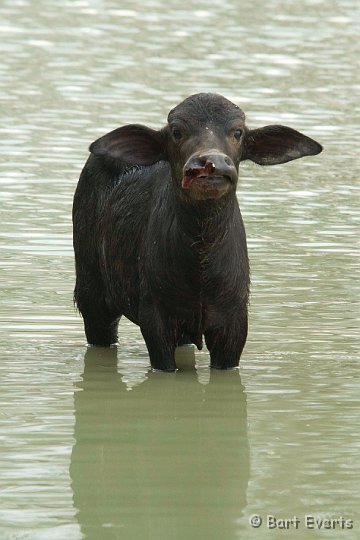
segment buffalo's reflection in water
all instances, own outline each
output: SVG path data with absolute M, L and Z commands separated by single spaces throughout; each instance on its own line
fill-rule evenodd
M 160 539 L 223 538 L 227 540 L 236 536 L 237 522 L 245 505 L 249 470 L 249 455 L 246 428 L 246 399 L 239 372 L 212 372 L 208 385 L 200 384 L 195 369 L 174 374 L 149 373 L 146 380 L 129 391 L 117 369 L 117 348 L 105 349 L 88 348 L 86 353 L 83 380 L 77 384 L 75 395 L 75 444 L 73 449 L 70 469 L 75 506 L 78 511 L 78 521 L 86 539 Z M 191 348 L 187 354 L 194 354 Z

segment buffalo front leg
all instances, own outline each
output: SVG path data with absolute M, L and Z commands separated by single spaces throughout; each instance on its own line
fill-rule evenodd
M 177 323 L 153 305 L 146 305 L 142 304 L 140 311 L 140 328 L 149 352 L 150 361 L 152 368 L 158 370 L 166 372 L 173 372 L 176 370 L 175 355 L 175 351 L 179 335 L 177 328 Z
M 84 327 L 87 341 L 90 345 L 101 346 L 109 346 L 117 342 L 118 338 L 118 332 L 117 334 L 118 325 L 121 315 L 114 312 L 110 312 L 106 307 L 104 302 L 92 298 L 75 288 L 75 300 L 84 321 Z
M 117 331 L 118 323 L 122 314 L 114 310 L 109 308 L 106 304 L 103 291 L 101 285 L 101 277 L 97 268 L 90 268 L 83 265 L 77 264 L 77 275 L 74 293 L 74 300 L 84 320 L 84 327 L 87 340 L 90 345 L 101 346 L 109 346 L 117 342 L 118 338 Z
M 210 367 L 216 369 L 231 369 L 236 367 L 239 365 L 240 357 L 246 342 L 248 326 L 247 314 L 243 314 L 238 319 L 234 325 L 234 322 L 228 326 L 209 330 L 205 332 L 205 341 L 210 354 Z
M 82 312 L 86 337 L 89 344 L 97 346 L 107 347 L 118 342 L 118 325 L 120 317 L 113 318 L 104 313 L 98 312 L 96 314 L 87 312 Z

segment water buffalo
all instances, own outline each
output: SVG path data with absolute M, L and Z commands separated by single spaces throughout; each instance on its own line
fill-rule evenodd
M 147 346 L 152 368 L 170 372 L 176 369 L 174 354 L 177 345 L 186 342 L 193 343 L 201 350 L 204 336 L 210 355 L 210 364 L 212 368 L 225 369 L 237 367 L 247 336 L 247 311 L 249 291 L 249 268 L 245 231 L 236 195 L 239 163 L 247 159 L 261 165 L 274 165 L 321 152 L 322 148 L 317 142 L 289 127 L 274 124 L 253 130 L 246 126 L 244 113 L 240 108 L 219 94 L 201 93 L 189 97 L 169 112 L 167 125 L 159 130 L 136 124 L 126 125 L 108 133 L 91 144 L 89 158 L 81 174 L 74 198 L 73 213 L 76 272 L 75 301 L 83 317 L 87 340 L 91 345 L 108 346 L 117 341 L 117 325 L 122 315 L 139 325 Z

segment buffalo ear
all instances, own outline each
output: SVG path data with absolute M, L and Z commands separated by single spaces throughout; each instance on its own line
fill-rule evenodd
M 271 125 L 261 128 L 247 131 L 245 135 L 245 148 L 242 160 L 249 159 L 258 164 L 263 165 L 274 165 L 283 163 L 309 155 L 316 155 L 322 151 L 322 146 L 314 140 L 291 128 L 286 126 L 276 125 Z
M 135 124 L 130 124 L 116 129 L 98 139 L 90 145 L 89 149 L 92 154 L 133 165 L 150 165 L 162 159 L 165 159 L 165 150 L 163 130 L 157 131 L 146 126 Z

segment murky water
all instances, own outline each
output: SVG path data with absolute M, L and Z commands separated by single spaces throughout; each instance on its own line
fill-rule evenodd
M 50 1 L 3 0 L 0 7 L 0 84 L 1 116 L 0 197 L 1 209 L 0 400 L 0 539 L 149 539 L 153 540 L 263 538 L 359 538 L 360 531 L 359 222 L 359 162 L 360 19 L 358 2 L 348 1 L 303 0 L 299 2 L 214 0 L 210 2 L 145 1 L 141 4 L 103 0 Z M 161 127 L 169 109 L 189 94 L 203 90 L 219 92 L 245 108 L 250 126 L 282 122 L 305 132 L 325 145 L 324 154 L 269 169 L 243 163 L 238 197 L 247 227 L 252 270 L 251 326 L 239 373 L 209 373 L 207 352 L 180 351 L 182 365 L 196 361 L 197 370 L 186 369 L 173 375 L 150 374 L 147 352 L 138 328 L 125 321 L 121 323 L 121 346 L 108 350 L 86 349 L 81 321 L 71 303 L 74 278 L 70 217 L 73 192 L 90 143 L 97 136 L 126 122 L 139 122 Z M 306 513 L 321 521 L 326 518 L 354 520 L 353 529 L 340 530 L 340 525 L 318 532 L 304 523 Z M 266 528 L 266 515 L 300 520 L 297 530 L 280 531 Z M 251 528 L 248 518 L 256 513 L 264 519 L 261 528 Z

